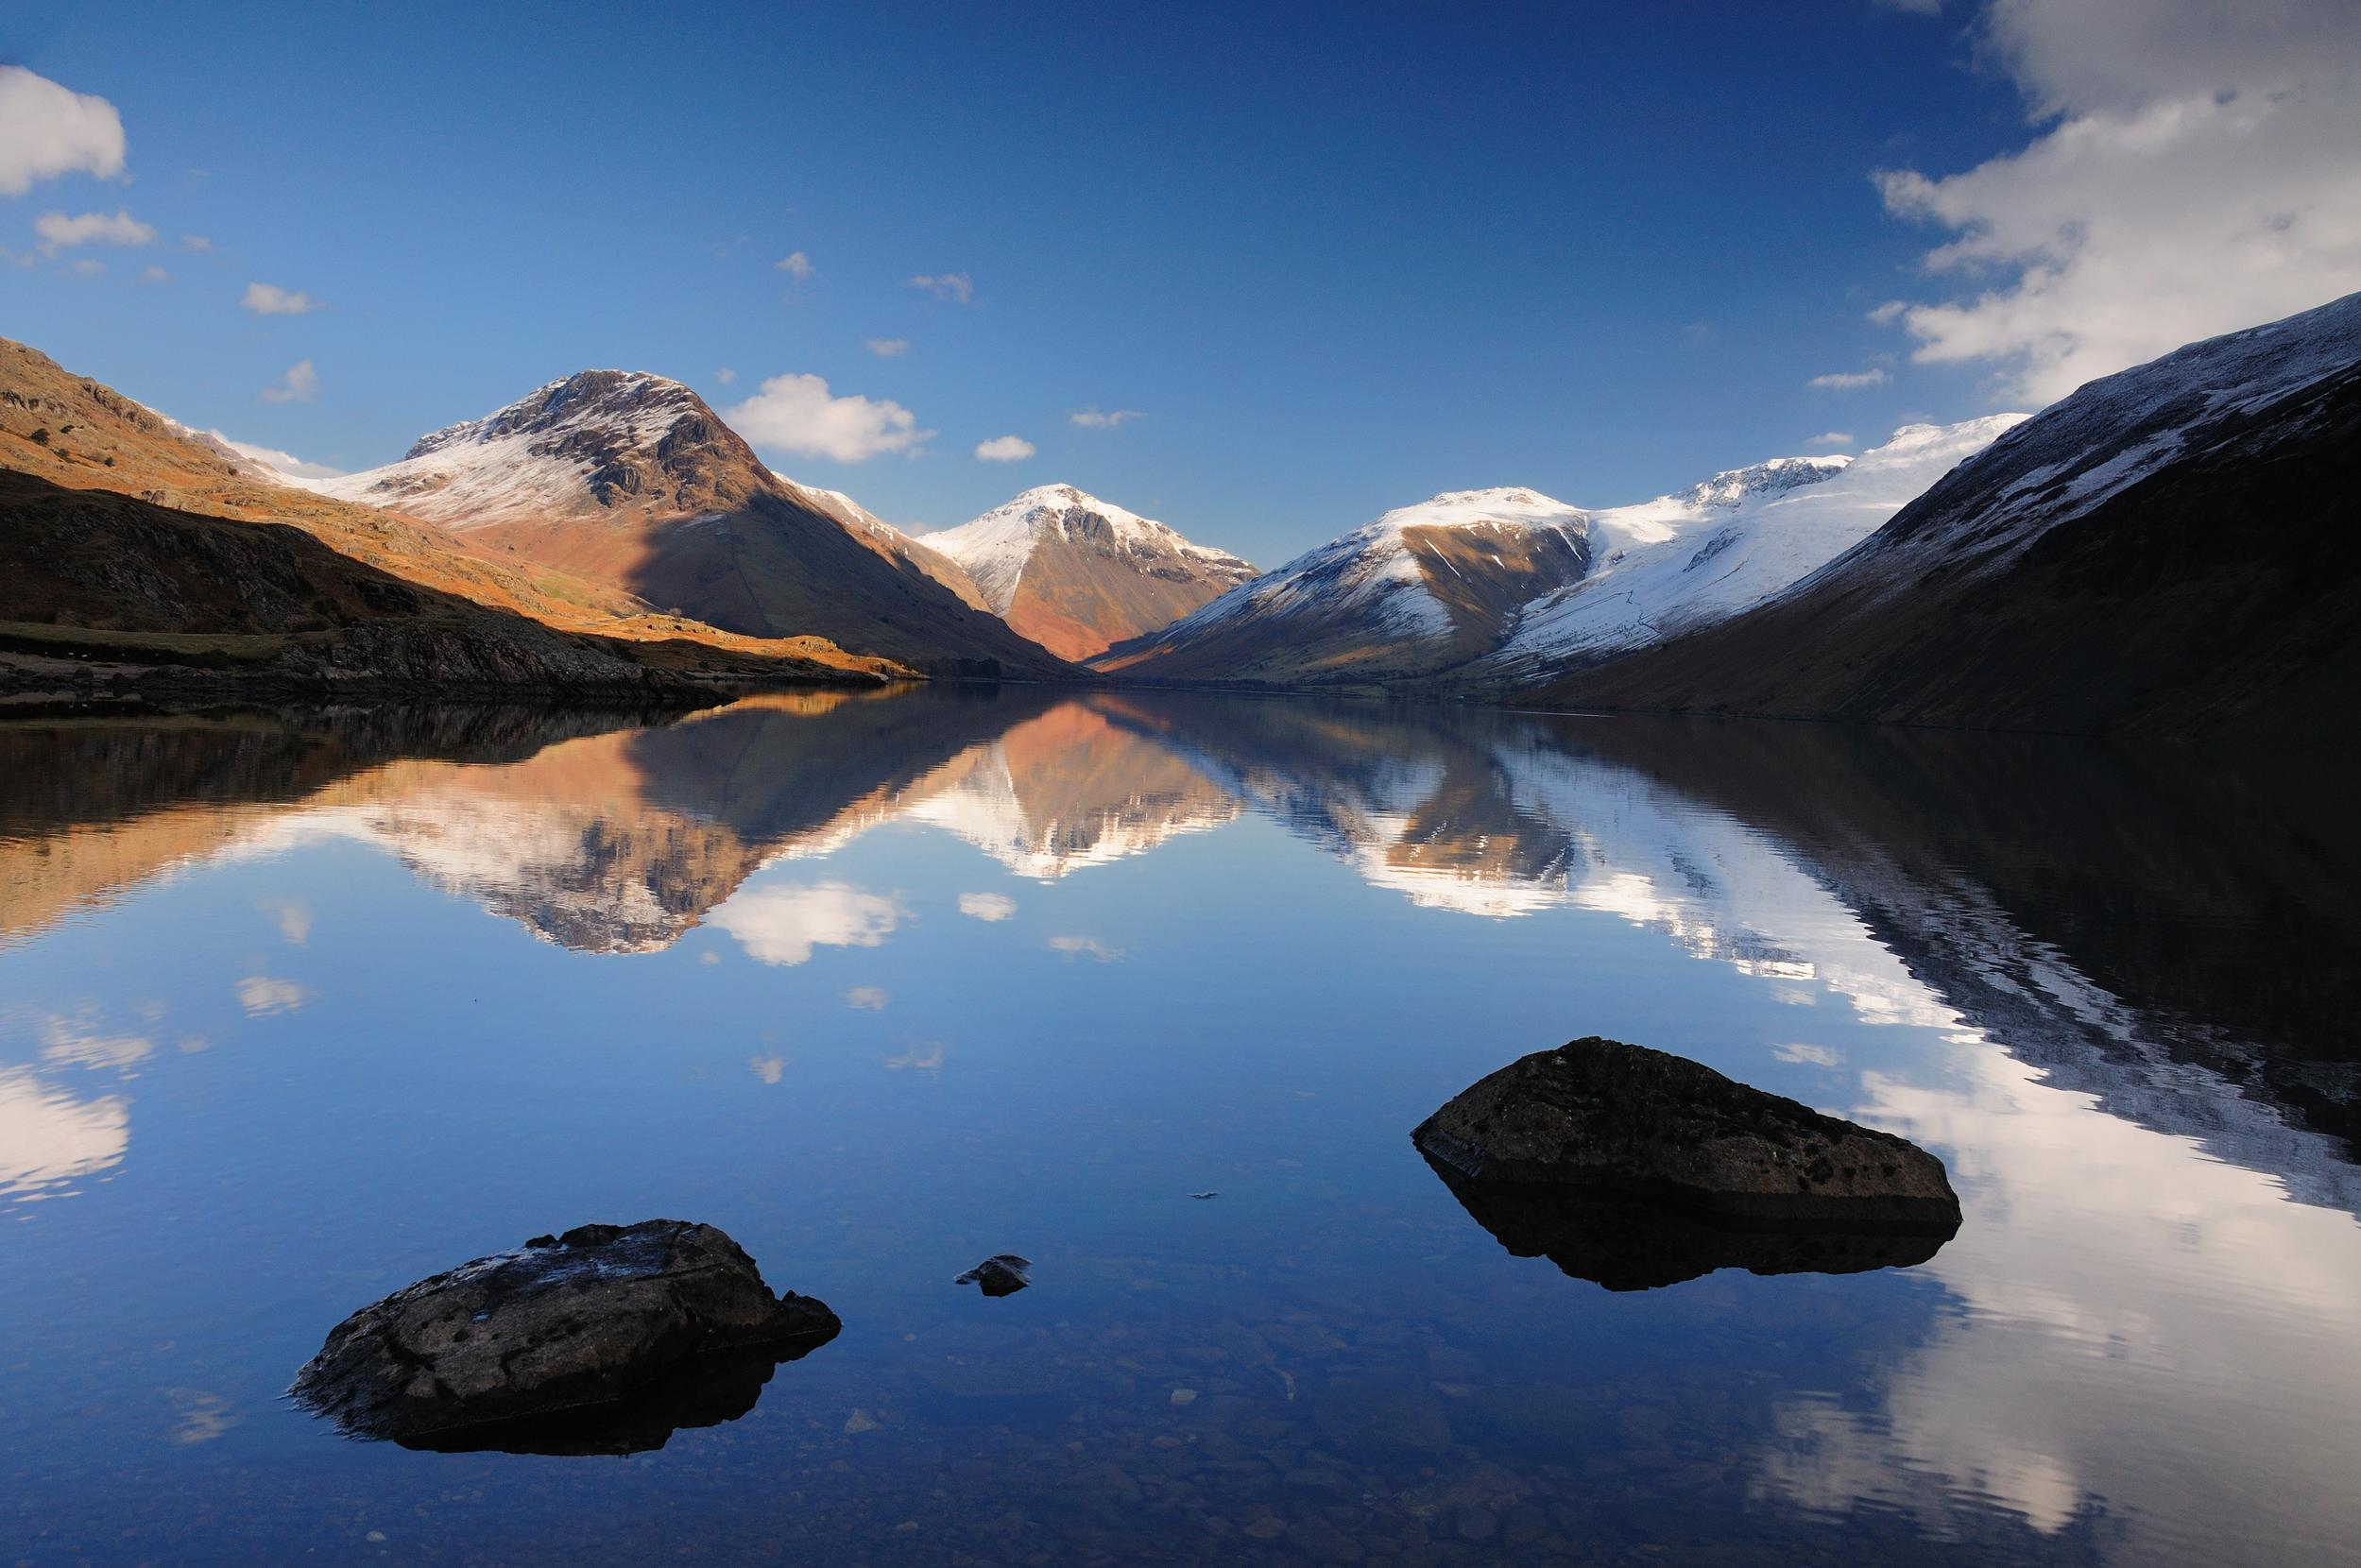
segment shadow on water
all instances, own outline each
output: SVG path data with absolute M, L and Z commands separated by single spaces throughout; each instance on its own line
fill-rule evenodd
M 1593 1282 L 1611 1291 L 1642 1291 L 1680 1284 L 1723 1269 L 1740 1269 L 1756 1275 L 1809 1273 L 1845 1274 L 1924 1264 L 1935 1256 L 1951 1236 L 1923 1231 L 1851 1230 L 1825 1226 L 1796 1228 L 1719 1219 L 1679 1205 L 1627 1196 L 1467 1181 L 1448 1166 L 1428 1156 L 1427 1163 L 1468 1214 L 1514 1257 L 1545 1257 L 1572 1278 Z
M 447 1454 L 498 1453 L 554 1457 L 623 1456 L 661 1450 L 677 1431 L 718 1426 L 742 1419 L 755 1408 L 778 1366 L 800 1359 L 834 1338 L 833 1330 L 828 1336 L 775 1345 L 744 1347 L 693 1358 L 621 1399 L 552 1414 L 470 1426 L 394 1440 L 404 1449 Z

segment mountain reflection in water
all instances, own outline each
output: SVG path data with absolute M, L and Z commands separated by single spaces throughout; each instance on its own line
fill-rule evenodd
M 27 722 L 0 727 L 0 965 L 188 877 L 344 844 L 388 852 L 419 879 L 578 954 L 659 954 L 704 927 L 775 967 L 908 939 L 919 895 L 845 874 L 836 863 L 874 833 L 920 834 L 1033 883 L 1119 886 L 1113 866 L 1274 828 L 1433 929 L 1513 933 L 1546 918 L 1644 930 L 1805 1020 L 1820 1010 L 1925 1044 L 1908 1063 L 1856 1064 L 1818 1038 L 1771 1048 L 1823 1109 L 1908 1135 L 1945 1156 L 1968 1219 L 1932 1257 L 1802 1257 L 1805 1269 L 1912 1265 L 1941 1303 L 1862 1365 L 1857 1387 L 1766 1369 L 1737 1471 L 1749 1518 L 1893 1520 L 1962 1557 L 2079 1556 L 2118 1560 L 2352 1560 L 2361 1327 L 2361 1066 L 2350 1025 L 2361 987 L 2360 843 L 2344 804 L 2318 775 L 2033 740 L 1499 713 L 1421 707 L 1011 690 L 763 698 L 681 718 L 488 712 L 229 720 Z M 146 1114 L 134 1082 L 174 1044 L 161 1025 L 0 998 L 0 1202 L 91 1194 L 126 1168 Z M 1375 1397 L 1348 1377 L 1313 1385 L 1309 1355 L 1273 1328 L 1230 1336 L 1256 1395 L 1326 1425 L 1286 1442 L 1358 1464 L 1331 1412 Z M 989 1385 L 1014 1420 L 1062 1386 L 1013 1368 L 1032 1328 L 917 1373 L 923 1387 Z M 1413 1379 L 1468 1404 L 1463 1433 L 1528 1431 L 1536 1416 L 1451 1372 Z M 1061 932 L 1049 941 L 1079 988 L 1121 984 L 1122 943 Z M 1788 1262 L 1703 1252 L 1651 1268 L 1565 1269 L 1628 1286 Z M 1485 1067 L 1594 1027 L 1569 1015 L 1547 1037 L 1482 1041 Z M 942 1071 L 943 1045 L 912 1038 L 885 1065 L 908 1079 Z M 1477 1217 L 1514 1253 L 1560 1254 L 1518 1217 Z M 257 973 L 248 1015 L 301 1005 L 301 987 Z M 1478 1435 L 1419 1459 L 1446 1490 Z M 1716 1287 L 1697 1280 L 1628 1300 L 1643 1315 Z M 973 893 L 960 910 L 989 922 L 1016 908 L 1009 893 Z M 1395 1280 L 1407 1320 L 1448 1298 Z M 764 1086 L 795 1071 L 778 1049 L 750 1064 Z M 1403 1135 L 1414 1116 L 1371 1132 L 1417 1164 Z M 1553 1270 L 1548 1310 L 1582 1309 Z M 1023 1008 L 981 981 L 979 1007 Z

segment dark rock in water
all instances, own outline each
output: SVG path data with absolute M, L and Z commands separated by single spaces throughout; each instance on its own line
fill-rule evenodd
M 1429 1163 L 1470 1215 L 1514 1257 L 1545 1256 L 1567 1274 L 1616 1291 L 1644 1290 L 1677 1284 L 1721 1269 L 1739 1268 L 1759 1275 L 1802 1272 L 1848 1273 L 1925 1263 L 1945 1245 L 1952 1229 L 1852 1231 L 1824 1225 L 1791 1228 L 1773 1221 L 1726 1219 L 1661 1199 L 1565 1187 L 1471 1181 L 1454 1167 L 1430 1158 Z
M 356 1437 L 395 1439 L 411 1446 L 459 1449 L 485 1447 L 545 1453 L 624 1452 L 659 1445 L 674 1428 L 732 1419 L 750 1407 L 775 1363 L 804 1355 L 837 1334 L 840 1321 L 821 1303 L 792 1293 L 775 1297 L 745 1253 L 717 1228 L 682 1221 L 652 1220 L 626 1227 L 590 1224 L 427 1278 L 357 1312 L 331 1332 L 322 1350 L 297 1375 L 289 1395 Z
M 1471 1085 L 1415 1129 L 1412 1140 L 1430 1159 L 1473 1185 L 1620 1195 L 1666 1202 L 1721 1220 L 1762 1222 L 1777 1228 L 1952 1235 L 1961 1217 L 1940 1159 L 1904 1139 L 1817 1112 L 1796 1101 L 1738 1083 L 1700 1064 L 1645 1048 L 1590 1037 L 1521 1059 Z
M 992 1297 L 1007 1296 L 1026 1287 L 1030 1283 L 1025 1271 L 1030 1268 L 1030 1261 L 1015 1254 L 998 1254 L 955 1277 L 954 1284 L 975 1283 L 985 1296 Z

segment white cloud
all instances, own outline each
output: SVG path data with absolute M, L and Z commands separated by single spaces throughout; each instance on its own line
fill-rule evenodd
M 748 1066 L 758 1080 L 766 1084 L 776 1085 L 781 1082 L 788 1064 L 787 1059 L 776 1054 L 748 1059 Z
M 1110 429 L 1118 427 L 1125 421 L 1144 417 L 1141 411 L 1126 409 L 1102 411 L 1094 407 L 1075 412 L 1069 417 L 1074 426 L 1088 429 Z
M 316 399 L 321 387 L 320 379 L 312 361 L 308 358 L 292 365 L 278 383 L 265 389 L 260 395 L 263 401 L 269 403 L 308 402 Z
M 260 315 L 304 315 L 320 308 L 320 302 L 301 291 L 289 291 L 272 284 L 258 281 L 249 283 L 241 299 L 244 308 Z
M 341 477 L 345 470 L 303 460 L 287 452 L 235 440 L 216 429 L 206 433 L 214 440 L 254 462 L 258 462 L 281 474 L 300 478 L 322 479 Z
M 710 913 L 709 922 L 736 939 L 750 958 L 769 965 L 791 966 L 807 963 L 817 946 L 878 946 L 894 931 L 906 912 L 894 897 L 865 893 L 844 882 L 796 884 L 741 891 Z
M 306 946 L 314 920 L 313 912 L 307 904 L 294 900 L 265 900 L 261 906 L 264 912 L 272 915 L 283 938 L 293 946 Z
M 1011 918 L 1017 912 L 1018 907 L 1014 899 L 1002 894 L 984 892 L 962 894 L 957 901 L 961 914 L 987 922 L 998 922 Z
M 1930 274 L 1960 281 L 1951 298 L 1911 302 L 1897 313 L 1925 362 L 1990 364 L 2001 369 L 2006 396 L 2041 401 L 2194 339 L 2273 319 L 2361 288 L 2361 162 L 2353 128 L 2361 123 L 2361 7 L 2345 0 L 2009 0 L 1989 6 L 1977 29 L 1982 52 L 2018 83 L 2039 133 L 2022 149 L 1945 178 L 1894 170 L 1876 177 L 1889 210 L 1954 236 L 1924 258 Z
M 51 252 L 93 243 L 128 247 L 144 247 L 156 237 L 153 227 L 131 217 L 124 208 L 114 213 L 88 213 L 71 216 L 61 212 L 43 213 L 33 225 L 45 251 Z
M 180 238 L 180 245 L 183 249 L 193 253 L 207 253 L 212 251 L 214 247 L 213 240 L 205 236 L 192 233 L 183 233 Z
M 44 1061 L 95 1069 L 110 1068 L 127 1071 L 153 1053 L 154 1040 L 145 1035 L 106 1033 L 87 1017 L 77 1020 L 54 1015 L 47 1019 L 41 1030 Z
M 1843 1060 L 1842 1054 L 1832 1048 L 1815 1044 L 1796 1042 L 1775 1045 L 1771 1048 L 1774 1058 L 1785 1063 L 1832 1067 L 1840 1065 Z
M 935 433 L 918 428 L 915 415 L 897 402 L 853 395 L 831 397 L 827 381 L 815 375 L 790 373 L 763 381 L 757 395 L 726 412 L 729 422 L 757 446 L 776 451 L 855 463 L 889 452 L 910 452 Z
M 883 1065 L 888 1070 L 897 1071 L 912 1070 L 938 1074 L 943 1065 L 945 1052 L 940 1043 L 930 1043 L 914 1047 L 904 1053 L 883 1059 Z
M 843 995 L 843 999 L 848 1007 L 860 1010 L 881 1011 L 888 1006 L 890 999 L 889 993 L 880 987 L 866 986 L 848 989 Z
M 978 444 L 974 450 L 974 454 L 979 460 L 990 462 L 1014 462 L 1028 459 L 1035 455 L 1036 450 L 1033 444 L 1020 436 L 1010 435 L 988 439 Z
M 128 1145 L 128 1100 L 115 1095 L 83 1102 L 22 1068 L 0 1069 L 0 1196 L 35 1193 L 101 1172 L 120 1163 Z
M 37 181 L 71 173 L 86 173 L 105 179 L 122 173 L 126 145 L 120 118 L 112 105 L 101 96 L 77 94 L 19 65 L 0 65 L 0 196 L 24 196 Z
M 158 264 L 150 264 L 144 268 L 141 275 L 143 281 L 152 283 L 169 281 L 172 277 L 168 270 Z
M 884 358 L 898 357 L 907 353 L 911 346 L 910 341 L 904 338 L 872 338 L 865 341 L 864 347 L 876 357 Z
M 1848 390 L 1882 384 L 1890 380 L 1889 372 L 1879 366 L 1855 372 L 1833 372 L 1813 377 L 1808 383 L 1812 388 Z
M 775 269 L 788 274 L 796 283 L 801 284 L 813 276 L 816 270 L 806 253 L 798 249 L 775 264 Z
M 1069 960 L 1086 955 L 1101 963 L 1118 962 L 1124 957 L 1123 950 L 1104 944 L 1095 937 L 1076 935 L 1062 935 L 1050 938 L 1047 946 Z
M 69 269 L 77 276 L 90 277 L 99 276 L 107 270 L 105 263 L 94 258 L 83 258 L 71 262 Z
M 237 987 L 237 995 L 241 1005 L 249 1016 L 268 1016 L 294 1011 L 299 1008 L 309 999 L 310 994 L 304 987 L 293 981 L 264 976 L 251 976 L 241 980 Z
M 722 366 L 717 370 L 715 379 L 719 384 L 727 385 L 734 383 L 737 378 L 737 372 L 730 366 Z
M 1830 431 L 1809 438 L 1805 445 L 1838 448 L 1852 445 L 1856 438 L 1852 433 Z
M 939 298 L 954 300 L 963 305 L 970 302 L 973 291 L 972 279 L 966 273 L 949 273 L 940 275 L 917 275 L 907 280 L 907 286 L 925 290 Z

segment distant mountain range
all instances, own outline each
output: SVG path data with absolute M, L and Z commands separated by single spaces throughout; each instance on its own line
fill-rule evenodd
M 1773 458 L 1634 505 L 1590 509 L 1515 486 L 1448 492 L 1384 515 L 1268 572 L 1071 486 L 1041 486 L 949 532 L 913 537 L 843 495 L 777 474 L 687 385 L 642 371 L 590 370 L 551 382 L 501 410 L 423 435 L 399 462 L 334 479 L 287 475 L 12 344 L 0 344 L 0 453 L 12 525 L 0 538 L 0 680 L 149 682 L 159 666 L 298 682 L 434 681 L 441 690 L 939 675 L 1342 690 L 1583 706 L 2084 731 L 2288 730 L 2351 688 L 2360 590 L 2351 528 L 2338 525 L 2361 431 L 2361 295 L 2092 383 L 2042 414 L 1906 427 L 1865 453 Z

